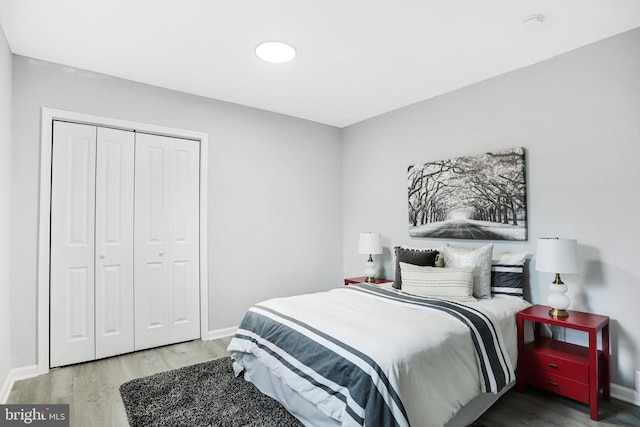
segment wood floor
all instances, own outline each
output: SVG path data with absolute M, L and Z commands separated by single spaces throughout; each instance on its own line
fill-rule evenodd
M 514 388 L 508 392 L 477 420 L 489 427 L 512 427 L 516 426 L 529 427 L 592 427 L 625 426 L 640 426 L 640 407 L 614 399 L 609 401 L 599 400 L 599 421 L 590 420 L 588 405 L 547 392 L 543 390 L 528 386 L 524 393 L 518 393 Z
M 6 403 L 70 403 L 71 427 L 122 427 L 128 425 L 118 388 L 123 383 L 133 379 L 225 356 L 230 337 L 206 342 L 193 341 L 51 370 L 49 374 L 16 382 Z M 532 388 L 521 394 L 512 389 L 507 393 L 478 420 L 489 427 L 512 427 L 516 426 L 531 427 L 575 427 L 640 426 L 640 407 L 613 399 L 609 402 L 600 400 L 600 422 L 590 420 L 588 406 L 580 403 Z
M 119 386 L 130 380 L 226 356 L 230 337 L 204 342 L 199 340 L 157 348 L 51 370 L 48 374 L 16 382 L 9 396 L 7 403 L 29 403 L 33 404 L 46 403 L 56 404 L 63 403 L 70 404 L 70 427 L 119 427 L 128 426 L 126 415 L 119 391 Z

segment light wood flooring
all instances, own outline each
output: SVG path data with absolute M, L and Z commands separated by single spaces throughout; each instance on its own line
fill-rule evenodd
M 198 340 L 131 353 L 110 358 L 53 369 L 48 374 L 16 382 L 9 396 L 7 403 L 29 403 L 33 404 L 46 403 L 56 404 L 63 403 L 70 404 L 70 427 L 121 427 L 129 426 L 118 386 L 130 380 L 226 356 L 230 337 L 204 342 Z
M 640 426 L 640 407 L 613 398 L 609 401 L 604 401 L 600 396 L 599 403 L 599 421 L 590 420 L 588 405 L 533 387 L 527 387 L 524 393 L 518 393 L 514 388 L 508 392 L 477 420 L 489 427 L 512 427 L 516 426 L 529 427 L 581 427 Z
M 123 383 L 133 379 L 222 357 L 227 356 L 226 348 L 231 338 L 224 338 L 207 342 L 194 341 L 132 353 L 110 358 L 51 370 L 48 374 L 16 382 L 6 403 L 70 403 L 71 427 L 122 427 L 128 425 L 118 387 Z M 589 406 L 532 388 L 521 394 L 511 389 L 478 420 L 489 427 L 512 427 L 516 426 L 531 427 L 577 427 L 640 426 L 640 407 L 613 399 L 609 402 L 600 399 L 600 422 L 589 420 Z

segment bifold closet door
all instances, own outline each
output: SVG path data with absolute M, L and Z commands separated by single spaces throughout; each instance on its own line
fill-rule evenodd
M 133 261 L 134 257 L 133 237 L 134 209 L 134 166 L 135 132 L 97 127 L 96 181 L 95 274 L 95 343 L 97 359 L 134 351 L 134 315 L 133 311 L 134 283 Z
M 51 227 L 50 285 L 50 366 L 53 367 L 95 359 L 94 267 L 95 263 L 95 171 L 96 127 L 54 121 L 54 132 L 52 152 Z
M 133 351 L 134 347 L 133 303 L 133 191 L 134 133 L 126 131 L 55 121 L 54 126 L 52 167 L 50 297 L 50 366 L 55 367 Z
M 136 133 L 135 201 L 135 311 L 135 350 L 199 338 L 199 142 L 169 137 Z

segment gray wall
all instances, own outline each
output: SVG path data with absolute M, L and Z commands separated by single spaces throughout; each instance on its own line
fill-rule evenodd
M 12 71 L 12 55 L 1 27 L 0 28 L 0 206 L 3 206 L 0 210 L 0 344 L 0 390 L 11 367 L 10 284 L 10 218 L 11 188 L 11 141 Z
M 383 276 L 393 277 L 393 245 L 406 244 L 424 247 L 437 247 L 446 240 L 454 244 L 478 245 L 486 242 L 427 239 L 410 239 L 408 234 L 406 169 L 409 165 L 519 146 L 527 148 L 529 220 L 529 241 L 522 243 L 495 243 L 495 252 L 527 252 L 534 255 L 536 238 L 554 236 L 578 238 L 581 274 L 562 276 L 568 285 L 573 308 L 610 316 L 612 335 L 612 381 L 634 389 L 634 371 L 640 369 L 640 317 L 638 309 L 640 298 L 640 272 L 638 268 L 640 225 L 640 28 L 557 57 L 348 127 L 343 131 L 343 214 L 345 275 L 361 275 L 365 258 L 356 252 L 359 231 L 377 231 L 383 234 L 385 253 L 377 258 Z M 551 274 L 536 274 L 533 260 L 530 267 L 531 293 L 534 303 L 546 304 Z
M 246 309 L 255 302 L 266 298 L 322 290 L 341 284 L 342 274 L 341 147 L 339 129 L 277 114 L 177 92 L 18 56 L 13 57 L 13 166 L 12 228 L 14 235 L 11 248 L 12 306 L 21 308 L 12 312 L 13 367 L 25 366 L 36 363 L 36 256 L 41 106 L 165 126 L 209 133 L 209 296 L 209 330 L 215 330 L 238 325 Z
M 640 287 L 635 241 L 639 235 L 640 125 L 640 30 L 635 30 L 555 58 L 340 130 L 275 114 L 144 85 L 17 56 L 13 57 L 13 110 L 10 106 L 11 56 L 0 36 L 0 204 L 9 205 L 6 185 L 11 158 L 13 162 L 11 208 L 12 244 L 7 248 L 9 211 L 0 210 L 0 316 L 6 316 L 9 293 L 13 307 L 10 331 L 5 318 L 0 319 L 0 343 L 12 338 L 12 346 L 0 346 L 0 381 L 9 367 L 5 355 L 11 347 L 14 368 L 36 363 L 36 260 L 40 111 L 43 106 L 209 133 L 210 330 L 237 325 L 244 310 L 252 303 L 266 297 L 318 290 L 337 284 L 343 276 L 362 275 L 364 257 L 356 252 L 359 231 L 381 231 L 386 252 L 377 259 L 382 276 L 393 277 L 391 247 L 404 243 L 425 246 L 438 246 L 443 239 L 410 239 L 407 232 L 406 167 L 411 164 L 518 146 L 527 147 L 529 188 L 529 242 L 495 244 L 497 252 L 535 252 L 535 239 L 544 236 L 576 237 L 579 241 L 582 273 L 565 277 L 574 308 L 612 316 L 612 371 L 614 383 L 633 388 L 633 371 L 640 369 L 640 335 L 637 305 Z M 535 259 L 530 266 L 532 302 L 545 303 L 550 275 L 534 272 Z M 11 290 L 8 284 L 8 249 L 11 253 Z M 9 145 L 9 128 L 13 123 L 13 146 Z M 472 245 L 486 242 L 451 242 Z

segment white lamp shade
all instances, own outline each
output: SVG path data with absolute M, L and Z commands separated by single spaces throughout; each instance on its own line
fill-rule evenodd
M 363 254 L 382 254 L 381 238 L 379 233 L 365 232 L 360 233 L 358 249 L 358 253 Z
M 536 264 L 536 270 L 539 271 L 555 273 L 579 273 L 579 267 L 577 253 L 577 239 L 555 238 L 540 238 L 537 243 Z

